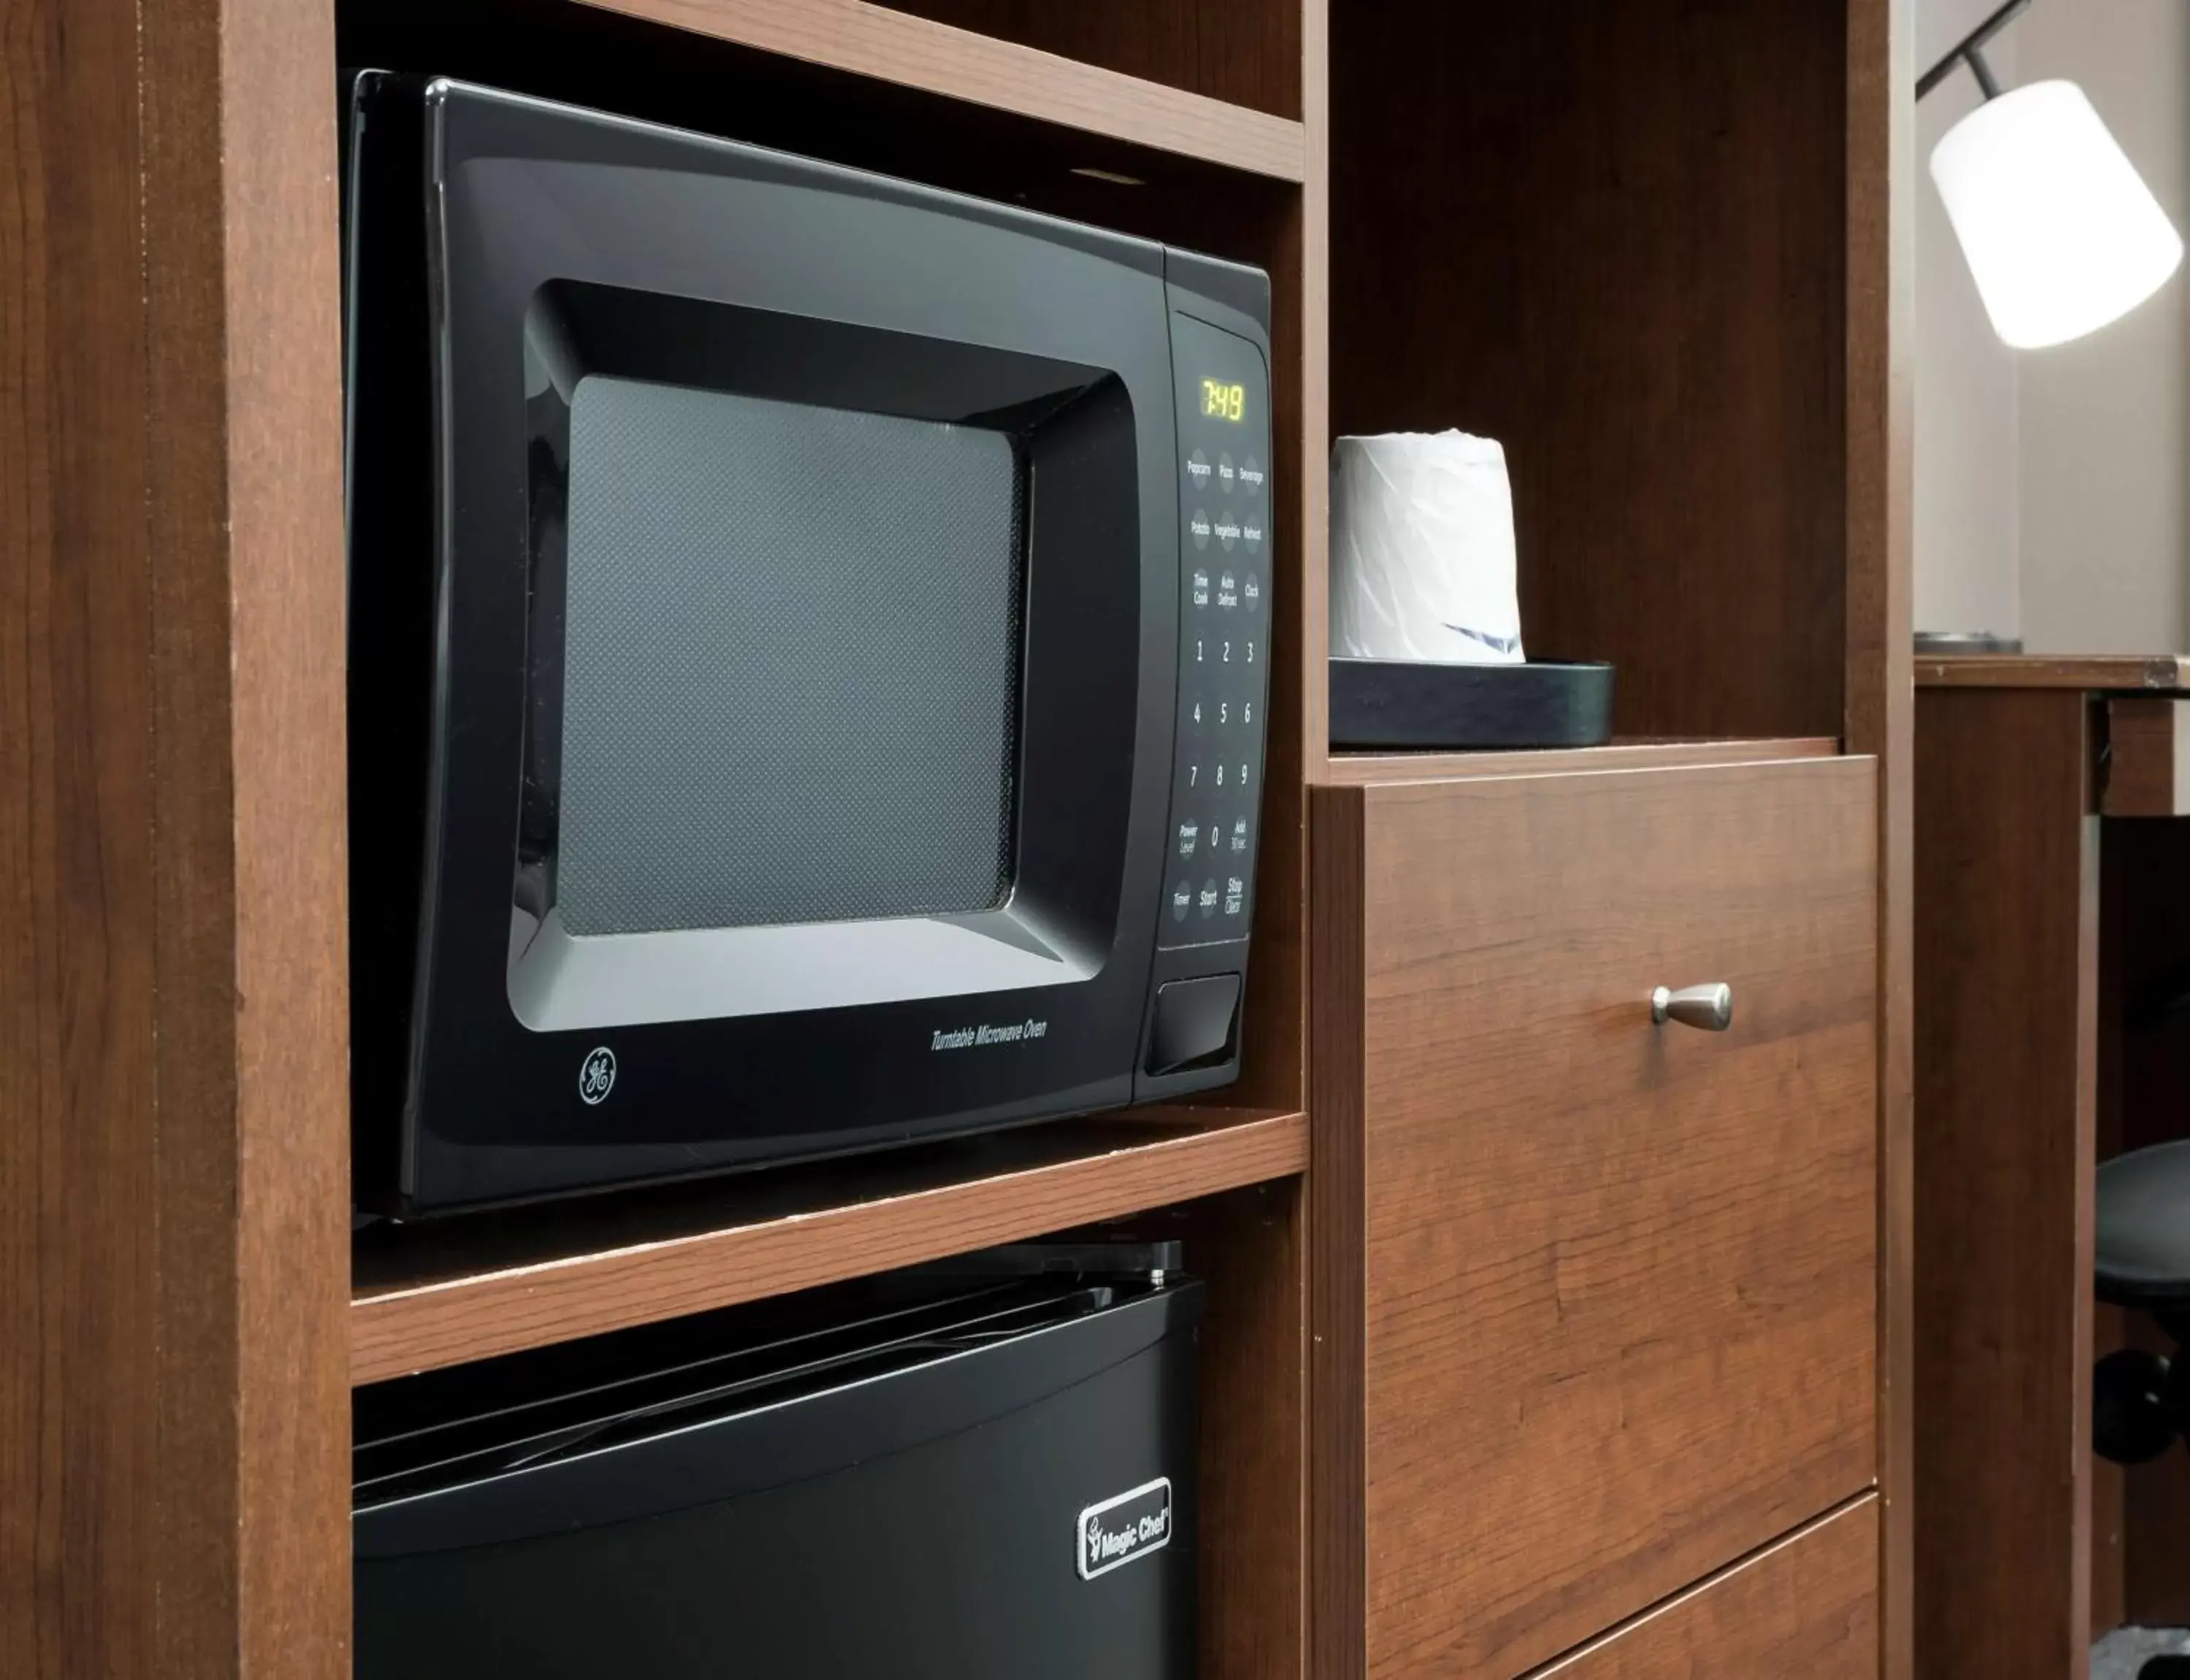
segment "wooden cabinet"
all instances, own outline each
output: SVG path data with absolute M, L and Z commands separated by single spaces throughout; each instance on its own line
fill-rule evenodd
M 1318 1403 L 1320 1491 L 1361 1512 L 1359 1672 L 1373 1677 L 1511 1677 L 1552 1658 L 1869 1487 L 1876 1473 L 1875 761 L 1838 758 L 1712 768 L 1432 782 L 1319 791 L 1313 815 L 1319 936 L 1316 1088 L 1317 1241 L 1357 1245 L 1364 1259 L 1358 1293 L 1325 1302 Z M 1653 1021 L 1652 989 L 1710 981 L 1731 986 L 1733 1024 L 1723 1033 Z
M 1879 1501 L 1868 1495 L 1666 1604 L 1634 1624 L 1543 1670 L 1538 1680 L 1870 1680 L 1879 1668 L 1875 1583 L 1880 1535 Z

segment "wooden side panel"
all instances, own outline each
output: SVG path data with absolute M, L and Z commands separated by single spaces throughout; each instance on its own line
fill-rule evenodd
M 333 1680 L 349 1667 L 343 1298 L 345 1255 L 339 406 L 331 8 L 306 0 L 196 0 L 142 9 L 7 0 L 0 42 L 0 1032 L 12 1069 L 0 1100 L 0 1667 L 45 1680 L 154 1675 Z
M 1914 1671 L 1915 1313 L 1914 1022 L 1913 542 L 1915 208 L 1915 0 L 1849 0 L 1847 10 L 1847 571 L 1845 732 L 1848 749 L 1879 758 L 1879 1349 L 1881 1665 L 1883 1680 L 1912 1680 Z
M 1877 1577 L 1882 1513 L 1875 1495 L 1857 1502 L 1752 1556 L 1597 1643 L 1540 1671 L 1532 1680 L 1871 1680 L 1881 1663 Z
M 2081 693 L 1970 689 L 1926 692 L 1916 718 L 1916 1672 L 1927 1680 L 1988 1680 L 2005 1673 L 2080 1676 L 2087 1661 L 2089 1438 L 2098 848 L 2091 800 L 2091 719 Z
M 1317 1680 L 1362 1680 L 1365 1669 L 1365 1547 L 1364 1180 L 1364 793 L 1358 788 L 1315 789 L 1310 795 L 1312 858 L 1310 1030 L 1310 1438 L 1309 1468 L 1310 1673 Z
M 1367 1672 L 1376 1677 L 1506 1677 L 1555 1655 L 1871 1485 L 1875 1462 L 1875 763 L 1846 758 L 1718 770 L 1427 784 L 1367 790 L 1364 826 Z M 1724 1035 L 1650 1022 L 1652 986 L 1728 981 L 1735 1023 Z
M 133 8 L 7 0 L 0 7 L 0 1665 L 31 1680 L 151 1675 L 160 1665 L 156 1496 L 161 1448 L 157 1389 L 128 1378 L 156 1349 L 156 1024 L 150 563 L 144 513 L 148 489 L 136 66 L 139 47 Z M 216 1470 L 200 1484 L 214 1510 L 226 1494 Z
M 1618 662 L 1617 730 L 1632 735 L 1841 735 L 1847 644 L 1848 257 L 1847 8 L 1815 0 L 1624 0 L 1620 5 L 1389 3 L 1336 8 L 1332 38 L 1332 425 L 1337 434 L 1457 427 L 1502 440 L 1513 478 L 1523 624 L 1534 653 Z

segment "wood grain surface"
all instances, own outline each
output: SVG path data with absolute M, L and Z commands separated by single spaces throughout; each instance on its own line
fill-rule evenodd
M 1309 1574 L 1313 1604 L 1308 1672 L 1316 1680 L 1361 1680 L 1365 1672 L 1366 1584 L 1364 1261 L 1365 792 L 1356 787 L 1316 789 L 1310 795 L 1311 858 L 1310 1113 L 1312 1170 L 1309 1174 L 1310 1326 Z
M 349 1672 L 340 430 L 332 10 L 311 0 L 187 0 L 144 10 L 9 1 L 0 24 L 0 1030 L 10 1061 L 0 1121 L 0 1669 L 41 1679 L 159 1675 L 331 1680 Z
M 1975 654 L 1918 657 L 1915 661 L 1915 677 L 1919 687 L 2091 689 L 2101 691 L 2190 691 L 2190 657 L 2169 654 L 2142 655 Z
M 1846 685 L 1843 730 L 1848 749 L 1878 758 L 1879 1235 L 1880 1631 L 1881 1680 L 1914 1680 L 1915 1264 L 1913 607 L 1916 206 L 1915 8 L 1897 0 L 1850 0 L 1847 8 L 1846 169 Z
M 1203 1108 L 1140 1111 L 1112 1123 L 1058 1123 L 970 1144 L 865 1157 L 684 1188 L 370 1232 L 357 1247 L 350 1324 L 350 1381 L 360 1384 L 843 1280 L 1296 1174 L 1307 1162 L 1307 1123 L 1303 1115 Z
M 1840 749 L 1837 737 L 1782 739 L 1614 741 L 1603 746 L 1562 749 L 1433 752 L 1343 752 L 1331 754 L 1320 778 L 1326 785 L 1376 785 L 1402 782 L 1530 774 L 1569 774 L 1608 771 L 1721 766 L 1836 755 Z
M 609 10 L 794 58 L 1285 181 L 1300 183 L 1307 171 L 1302 122 L 979 34 L 860 0 L 583 0 Z
M 1878 1574 L 1882 1508 L 1876 1496 L 1865 1496 L 1752 1555 L 1602 1639 L 1535 1672 L 1529 1680 L 1871 1680 L 1881 1672 Z
M 1512 478 L 1522 620 L 1529 651 L 1541 657 L 1612 659 L 1620 667 L 1615 725 L 1621 734 L 1713 737 L 1841 735 L 1848 642 L 1848 14 L 1843 6 L 1720 0 L 1631 0 L 1620 5 L 1463 6 L 1415 1 L 1337 8 L 1332 29 L 1332 427 L 1338 434 L 1460 427 L 1502 442 Z
M 1304 10 L 1297 0 L 1107 0 L 1100 5 L 1058 5 L 1052 0 L 900 0 L 895 9 L 1138 78 L 1288 118 L 1302 117 L 1303 75 L 1320 72 L 1304 54 Z
M 34 1680 L 152 1674 L 159 1660 L 161 1413 L 158 1386 L 126 1377 L 157 1358 L 159 1321 L 156 918 L 149 495 L 136 23 L 131 10 L 4 0 L 0 8 L 0 1038 L 8 1071 L 0 1094 L 0 1659 Z M 233 1557 L 193 1574 L 192 1584 L 218 1590 Z M 199 1491 L 233 1509 L 217 1468 Z
M 1365 1454 L 1367 1674 L 1505 1677 L 1547 1660 L 1870 1485 L 1875 1472 L 1875 763 L 1844 758 L 1723 769 L 1415 784 L 1359 791 L 1365 1009 L 1357 1070 L 1363 1080 L 1363 1444 L 1353 1449 L 1318 1422 L 1323 1451 Z M 1736 1024 L 1723 1036 L 1649 1022 L 1650 987 L 1716 980 L 1733 987 Z M 1318 859 L 1318 894 L 1345 891 Z M 1319 1117 L 1319 1175 L 1333 1168 Z
M 1925 692 L 1916 717 L 1916 1672 L 1926 1680 L 1992 1680 L 2001 1674 L 2081 1674 L 2089 1626 L 2089 1436 L 2099 848 L 2090 800 L 2093 721 L 2081 691 L 1978 689 Z
M 2190 702 L 2139 697 L 2117 697 L 2106 700 L 2107 736 L 2100 809 L 2108 817 L 2170 817 L 2190 815 Z
M 1307 1252 L 1306 1196 L 1296 1176 L 1227 1192 L 1108 1228 L 1135 1236 L 1175 1236 L 1183 1241 L 1188 1269 L 1206 1282 L 1207 1306 L 1201 1325 L 1200 1457 L 1201 1675 L 1207 1680 L 1298 1680 L 1303 1677 L 1308 1606 L 1306 1595 Z

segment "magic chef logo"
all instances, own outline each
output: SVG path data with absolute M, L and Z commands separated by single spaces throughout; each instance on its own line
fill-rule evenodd
M 932 1032 L 931 1051 L 945 1051 L 1020 1043 L 1043 1038 L 1048 1031 L 1047 1021 L 1030 1019 L 1024 1021 L 1005 1024 L 983 1024 L 952 1029 L 936 1029 Z
M 1078 1569 L 1082 1580 L 1091 1580 L 1168 1545 L 1172 1531 L 1172 1486 L 1167 1478 L 1160 1478 L 1082 1511 L 1079 1515 Z

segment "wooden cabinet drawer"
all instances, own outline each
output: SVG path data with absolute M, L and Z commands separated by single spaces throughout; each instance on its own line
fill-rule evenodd
M 1875 761 L 1830 759 L 1703 770 L 1506 778 L 1319 790 L 1314 805 L 1315 1124 L 1318 1458 L 1319 1599 L 1338 1616 L 1318 1673 L 1505 1680 L 1570 1649 L 1871 1485 L 1875 1475 Z M 1653 987 L 1730 984 L 1734 1021 L 1724 1033 L 1651 1021 Z
M 1875 1680 L 1879 1672 L 1878 1582 L 1879 1506 L 1870 1495 L 1674 1598 L 1637 1621 L 1540 1672 L 1536 1680 Z

